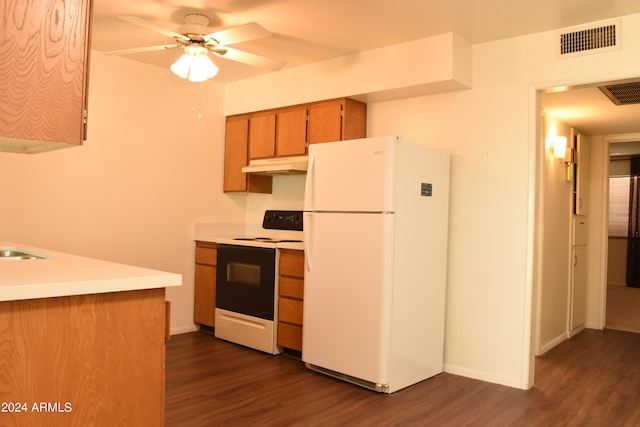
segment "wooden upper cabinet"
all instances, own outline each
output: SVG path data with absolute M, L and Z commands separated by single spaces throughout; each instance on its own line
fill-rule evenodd
M 242 168 L 248 165 L 249 121 L 249 115 L 228 117 L 226 123 L 224 165 L 223 192 L 244 192 L 271 193 L 272 189 L 272 178 L 267 176 L 248 175 L 242 172 Z
M 309 144 L 360 138 L 366 137 L 366 104 L 361 102 L 346 98 L 336 100 L 316 103 L 309 106 L 308 141 Z
M 307 107 L 303 107 L 282 111 L 277 114 L 276 133 L 276 157 L 304 155 L 306 152 L 307 130 Z
M 272 193 L 272 176 L 242 173 L 242 168 L 248 165 L 250 160 L 267 159 L 276 157 L 303 156 L 307 153 L 308 144 L 366 137 L 366 103 L 346 98 L 329 100 L 237 115 L 227 117 L 225 144 L 223 192 L 239 192 Z
M 2 28 L 0 32 L 0 124 L 0 141 L 5 138 L 44 142 L 55 142 L 80 145 L 86 137 L 86 121 L 92 0 L 68 0 L 64 2 L 40 1 L 28 2 L 12 1 L 0 9 Z
M 276 136 L 276 113 L 253 116 L 249 119 L 249 159 L 271 158 L 275 156 Z
M 309 144 L 325 142 L 337 141 L 341 140 L 342 115 L 342 103 L 338 101 L 315 104 L 309 107 L 308 140 Z

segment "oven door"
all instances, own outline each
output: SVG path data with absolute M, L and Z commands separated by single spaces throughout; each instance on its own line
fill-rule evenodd
M 275 286 L 275 249 L 232 245 L 217 245 L 216 299 L 216 307 L 230 311 L 269 320 L 274 320 Z

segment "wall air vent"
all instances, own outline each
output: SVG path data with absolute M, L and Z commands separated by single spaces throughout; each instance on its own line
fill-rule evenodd
M 632 82 L 628 82 L 603 86 L 598 88 L 616 105 L 627 105 L 640 104 L 640 81 L 636 81 Z
M 557 57 L 563 58 L 614 50 L 620 48 L 620 20 L 611 20 L 609 21 L 575 27 L 558 31 L 558 42 Z

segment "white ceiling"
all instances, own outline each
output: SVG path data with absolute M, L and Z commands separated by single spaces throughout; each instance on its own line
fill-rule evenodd
M 211 19 L 211 32 L 250 22 L 257 22 L 272 33 L 272 37 L 236 44 L 232 47 L 286 62 L 283 68 L 291 68 L 350 54 L 454 31 L 473 44 L 577 25 L 640 12 L 640 0 L 343 0 L 94 0 L 94 13 L 92 47 L 97 52 L 149 46 L 172 44 L 173 39 L 119 19 L 120 15 L 138 16 L 175 32 L 184 22 L 184 16 L 190 13 L 204 14 Z M 543 101 L 554 108 L 559 119 L 564 119 L 559 106 L 578 102 L 577 106 L 613 104 L 596 89 L 584 89 L 543 95 Z M 220 69 L 215 81 L 230 82 L 252 77 L 269 71 L 217 57 L 211 57 Z M 127 55 L 130 59 L 166 68 L 180 56 L 178 48 L 169 50 Z M 592 124 L 605 116 L 620 117 L 635 107 L 606 107 L 611 111 L 603 115 L 601 110 L 588 120 L 580 122 L 581 126 L 564 120 L 590 134 L 609 133 L 606 126 Z M 637 129 L 625 124 L 625 132 L 640 132 L 640 119 Z M 583 107 L 585 116 L 591 113 Z

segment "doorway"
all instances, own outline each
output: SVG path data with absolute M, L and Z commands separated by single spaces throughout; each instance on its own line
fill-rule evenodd
M 609 143 L 640 140 L 639 105 L 615 106 L 604 94 L 600 87 L 632 80 L 628 79 L 611 82 L 600 82 L 559 88 L 538 88 L 540 110 L 551 114 L 567 125 L 589 136 L 591 159 L 591 187 L 589 192 L 591 196 L 588 231 L 589 236 L 588 249 L 588 294 L 586 328 L 604 329 L 606 321 L 608 246 L 608 197 Z M 546 226 L 544 215 L 553 215 L 554 219 L 565 215 L 564 211 L 551 212 L 540 208 L 540 204 L 544 204 L 544 179 L 538 176 L 538 190 L 536 232 L 536 300 L 535 342 L 533 346 L 533 354 L 540 354 L 568 338 L 569 309 L 567 304 L 550 303 L 550 297 L 545 301 L 543 297 L 544 285 L 549 286 L 549 280 L 542 280 L 545 269 L 543 258 L 545 247 L 552 242 L 544 242 L 539 230 Z M 570 297 L 570 264 L 566 263 L 564 273 L 552 271 L 552 275 L 564 274 L 554 286 L 565 286 L 568 302 Z M 545 145 L 544 137 L 539 137 L 538 160 L 538 175 L 546 172 L 543 163 L 548 149 Z M 545 324 L 553 324 L 556 329 L 543 335 Z M 570 254 L 571 240 L 561 243 L 566 246 L 565 251 Z
M 607 269 L 606 316 L 605 328 L 637 333 L 640 333 L 640 289 L 627 286 L 627 253 L 629 218 L 629 206 L 630 158 L 640 154 L 640 142 L 632 137 L 628 140 L 623 136 L 607 141 L 608 151 L 609 171 L 608 175 L 609 187 L 607 202 L 609 213 L 608 219 L 609 231 L 608 236 Z

